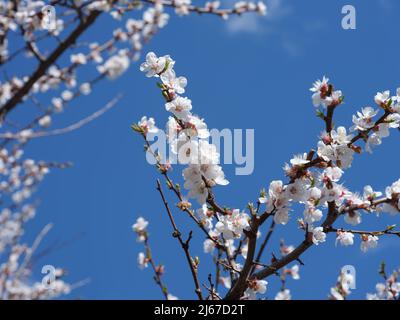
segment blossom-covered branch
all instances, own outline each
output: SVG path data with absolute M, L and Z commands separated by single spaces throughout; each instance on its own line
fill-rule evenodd
M 202 6 L 193 6 L 190 0 L 179 1 L 99 0 L 52 0 L 47 3 L 35 0 L 17 1 L 0 0 L 0 66 L 2 70 L 0 82 L 0 231 L 0 299 L 36 299 L 49 298 L 68 293 L 74 287 L 61 281 L 64 272 L 57 270 L 54 290 L 49 290 L 39 283 L 32 283 L 29 277 L 32 270 L 32 248 L 25 244 L 22 238 L 26 225 L 36 212 L 36 202 L 31 203 L 31 198 L 39 183 L 52 168 L 64 168 L 70 165 L 34 160 L 24 156 L 24 150 L 33 138 L 65 134 L 79 128 L 96 119 L 115 106 L 119 100 L 119 96 L 97 111 L 67 127 L 51 129 L 54 117 L 63 113 L 71 103 L 84 96 L 89 96 L 95 89 L 96 85 L 105 80 L 116 80 L 140 57 L 141 49 L 162 29 L 167 25 L 172 11 L 179 15 L 186 15 L 195 12 L 220 16 L 225 18 L 230 15 L 251 12 L 265 14 L 266 8 L 262 3 L 239 2 L 231 9 L 220 8 L 218 1 L 206 3 Z M 82 38 L 99 22 L 110 23 L 108 19 L 119 21 L 118 26 L 99 40 L 91 37 Z M 169 300 L 173 298 L 164 288 L 161 277 L 162 271 L 155 270 L 156 280 Z M 30 109 L 24 117 L 13 117 L 17 108 L 22 111 Z M 16 72 L 14 66 L 19 64 L 25 66 Z M 54 15 L 47 5 L 54 6 Z M 184 197 L 175 189 L 182 202 Z M 150 259 L 150 263 L 155 269 L 154 260 Z M 29 264 L 23 263 L 24 259 L 30 260 Z M 188 211 L 196 222 L 196 217 Z
M 293 157 L 284 168 L 288 183 L 278 180 L 271 182 L 268 191 L 261 190 L 256 209 L 250 202 L 247 207 L 250 214 L 218 205 L 212 190 L 215 186 L 228 184 L 219 161 L 219 154 L 214 145 L 209 143 L 209 131 L 204 120 L 192 114 L 192 101 L 182 95 L 188 82 L 186 78 L 177 76 L 174 70 L 175 62 L 168 56 L 158 57 L 153 53 L 149 53 L 141 67 L 146 76 L 160 78 L 159 87 L 166 102 L 165 109 L 171 113 L 166 128 L 168 145 L 172 154 L 177 156 L 178 163 L 185 166 L 182 172 L 189 198 L 195 198 L 201 207 L 196 211 L 201 229 L 207 228 L 204 251 L 211 254 L 217 246 L 219 254 L 215 262 L 229 272 L 230 278 L 219 277 L 228 289 L 225 299 L 246 299 L 255 298 L 256 294 L 265 292 L 267 283 L 264 279 L 273 275 L 293 262 L 301 262 L 300 256 L 311 247 L 319 245 L 326 241 L 327 233 L 336 232 L 336 242 L 346 246 L 354 244 L 354 234 L 360 235 L 362 252 L 376 247 L 380 236 L 398 234 L 392 226 L 382 231 L 358 231 L 335 227 L 341 216 L 347 224 L 356 225 L 361 224 L 362 212 L 369 214 L 373 212 L 398 214 L 400 210 L 400 179 L 385 190 L 385 197 L 370 186 L 365 186 L 363 196 L 351 191 L 340 182 L 345 170 L 350 168 L 356 154 L 362 153 L 363 147 L 356 144 L 362 139 L 365 143 L 365 150 L 372 153 L 372 146 L 380 145 L 383 138 L 388 137 L 390 129 L 400 127 L 400 89 L 394 97 L 388 91 L 375 95 L 376 109 L 368 106 L 353 116 L 353 126 L 349 129 L 335 125 L 334 114 L 345 101 L 342 92 L 334 88 L 327 78 L 316 81 L 311 89 L 313 103 L 317 109 L 317 115 L 323 120 L 325 129 L 322 133 L 315 149 Z M 304 238 L 298 247 L 288 250 L 279 258 L 274 256 L 270 264 L 264 264 L 261 258 L 275 225 L 287 225 L 294 203 L 304 206 L 303 217 L 297 220 Z M 153 118 L 144 117 L 132 127 L 145 138 L 147 150 L 156 157 L 159 170 L 165 175 L 171 168 L 171 161 L 152 149 L 146 135 L 159 132 Z M 256 255 L 256 250 L 261 228 L 269 218 L 273 220 L 264 240 Z M 177 192 L 172 182 L 168 186 L 176 193 L 181 202 L 177 205 L 189 208 L 193 205 L 182 198 L 181 191 Z M 283 286 L 277 298 L 288 298 L 289 294 Z M 376 121 L 375 119 L 380 109 L 384 112 Z M 237 261 L 241 255 L 244 259 L 243 265 Z M 193 217 L 193 211 L 189 210 L 189 216 Z M 221 247 L 224 254 L 223 259 L 220 254 Z

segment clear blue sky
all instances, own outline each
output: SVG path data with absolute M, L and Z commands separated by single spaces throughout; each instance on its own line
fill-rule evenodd
M 308 89 L 314 80 L 326 74 L 344 93 L 347 102 L 337 112 L 336 124 L 351 125 L 351 115 L 362 107 L 372 103 L 377 90 L 396 89 L 400 84 L 399 42 L 398 38 L 400 5 L 396 0 L 350 1 L 357 8 L 357 30 L 344 31 L 341 27 L 341 7 L 349 1 L 269 1 L 273 8 L 268 18 L 246 17 L 244 21 L 227 22 L 208 16 L 172 17 L 170 23 L 144 50 L 171 55 L 177 61 L 176 71 L 189 79 L 187 94 L 193 101 L 194 110 L 205 118 L 210 128 L 255 128 L 255 170 L 252 176 L 235 177 L 233 165 L 224 168 L 231 185 L 215 189 L 222 204 L 244 209 L 248 201 L 255 201 L 260 188 L 268 186 L 271 180 L 284 178 L 281 167 L 294 154 L 306 151 L 315 146 L 323 124 L 315 116 Z M 181 298 L 194 298 L 190 275 L 178 244 L 171 237 L 171 230 L 155 188 L 156 170 L 145 162 L 141 138 L 131 132 L 130 125 L 144 115 L 153 116 L 161 126 L 167 119 L 162 100 L 153 81 L 145 78 L 136 64 L 118 80 L 98 85 L 95 94 L 78 100 L 54 121 L 54 127 L 60 127 L 73 122 L 101 107 L 119 92 L 126 94 L 117 107 L 95 122 L 80 130 L 61 137 L 49 137 L 32 142 L 27 153 L 31 157 L 49 160 L 75 162 L 71 169 L 53 172 L 40 187 L 36 196 L 42 200 L 37 218 L 31 224 L 28 239 L 49 220 L 56 225 L 45 243 L 68 240 L 80 236 L 69 245 L 39 261 L 35 274 L 40 277 L 39 268 L 44 264 L 63 266 L 69 270 L 68 278 L 72 283 L 90 277 L 90 284 L 73 292 L 69 297 L 96 298 L 146 299 L 162 297 L 152 278 L 150 270 L 140 271 L 135 262 L 141 248 L 130 228 L 138 216 L 143 215 L 150 221 L 151 242 L 156 260 L 166 265 L 165 279 L 171 292 Z M 367 291 L 371 292 L 379 278 L 376 271 L 380 262 L 385 259 L 390 270 L 400 265 L 399 253 L 400 241 L 394 238 L 382 239 L 378 249 L 363 255 L 359 249 L 359 242 L 351 248 L 335 247 L 333 234 L 327 242 L 308 251 L 302 258 L 306 265 L 300 269 L 301 280 L 287 283 L 295 299 L 324 299 L 335 282 L 341 265 L 352 264 L 357 268 L 357 286 L 350 298 L 364 298 Z M 371 184 L 378 190 L 400 178 L 398 163 L 400 134 L 395 133 L 372 155 L 358 156 L 343 178 L 349 189 L 361 191 L 364 185 Z M 303 234 L 297 230 L 295 221 L 302 213 L 293 211 L 289 225 L 278 228 L 269 246 L 277 253 L 279 240 L 283 237 L 287 243 L 295 245 L 303 240 Z M 195 229 L 192 253 L 201 257 L 200 277 L 205 283 L 210 258 L 202 253 L 202 235 Z M 398 223 L 400 216 L 376 219 L 364 216 L 363 228 L 385 228 L 387 224 Z M 93 41 L 98 34 L 110 34 L 109 19 L 103 18 L 85 38 Z M 267 297 L 274 298 L 279 280 L 271 277 Z M 187 233 L 193 226 L 189 220 L 178 217 L 177 222 Z M 16 74 L 22 74 L 25 70 L 17 69 Z

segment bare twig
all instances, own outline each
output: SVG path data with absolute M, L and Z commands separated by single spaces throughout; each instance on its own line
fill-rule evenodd
M 60 135 L 74 131 L 82 127 L 98 118 L 111 109 L 119 102 L 122 97 L 122 94 L 119 95 L 106 104 L 104 107 L 98 110 L 86 118 L 82 119 L 75 123 L 64 128 L 48 131 L 44 131 L 34 132 L 28 136 L 30 138 L 38 138 L 43 137 Z M 0 133 L 0 138 L 9 139 L 21 139 L 21 135 L 18 133 Z
M 331 227 L 327 229 L 326 228 L 325 232 L 330 233 L 335 232 L 335 233 L 339 231 L 340 232 L 347 232 L 355 234 L 364 235 L 372 235 L 376 236 L 389 235 L 394 235 L 400 237 L 400 231 L 393 231 L 393 227 L 389 227 L 383 230 L 377 231 L 371 231 L 355 230 L 339 228 L 339 229 Z
M 165 299 L 168 300 L 168 291 L 167 287 L 163 284 L 161 277 L 162 273 L 160 269 L 156 265 L 152 255 L 151 246 L 150 248 L 149 240 L 147 235 L 145 235 L 144 245 L 146 250 L 146 257 L 151 266 L 154 273 L 154 279 L 156 283 L 160 288 Z
M 33 73 L 20 89 L 14 94 L 12 98 L 3 105 L 0 110 L 0 118 L 4 119 L 8 113 L 16 107 L 21 101 L 30 91 L 34 85 L 46 72 L 51 65 L 55 63 L 58 59 L 70 46 L 74 44 L 84 31 L 92 25 L 102 13 L 101 11 L 93 11 L 88 15 L 86 19 L 79 24 L 70 34 L 47 58 L 47 59 L 41 62 Z
M 36 251 L 43 239 L 51 229 L 54 226 L 50 223 L 43 228 L 34 241 L 31 247 L 28 251 L 25 257 L 15 275 L 15 278 L 18 278 L 24 270 L 29 263 L 33 255 Z
M 273 232 L 276 224 L 274 220 L 272 220 L 270 227 L 262 243 L 255 260 L 254 265 L 250 273 L 252 274 L 254 272 L 256 263 L 257 264 L 260 263 L 262 255 L 270 238 L 271 238 Z
M 157 189 L 160 194 L 161 198 L 163 202 L 173 229 L 173 237 L 177 238 L 185 254 L 193 279 L 195 286 L 195 291 L 200 301 L 204 299 L 203 298 L 197 273 L 197 268 L 194 264 L 191 256 L 189 250 L 189 243 L 192 236 L 192 231 L 189 235 L 187 241 L 184 241 L 180 232 L 175 222 L 171 211 L 164 195 L 159 179 L 157 179 Z

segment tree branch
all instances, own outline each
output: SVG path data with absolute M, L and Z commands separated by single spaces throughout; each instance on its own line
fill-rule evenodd
M 157 189 L 160 194 L 161 198 L 163 202 L 168 215 L 170 221 L 174 231 L 173 233 L 173 237 L 177 238 L 185 254 L 193 279 L 195 287 L 195 291 L 199 299 L 199 300 L 203 300 L 202 292 L 200 286 L 197 273 L 197 268 L 194 264 L 191 256 L 189 250 L 189 243 L 192 237 L 192 233 L 191 231 L 187 240 L 188 241 L 183 241 L 182 236 L 175 222 L 172 214 L 163 192 L 161 186 L 159 179 L 157 179 Z
M 46 60 L 42 61 L 34 72 L 19 90 L 14 94 L 12 98 L 3 105 L 0 110 L 0 119 L 4 119 L 10 111 L 14 109 L 21 101 L 30 91 L 33 86 L 46 72 L 51 65 L 55 63 L 62 54 L 73 44 L 74 44 L 79 37 L 86 29 L 92 25 L 101 14 L 101 11 L 94 11 L 89 14 L 87 18 L 81 22 L 61 44 L 50 54 Z
M 271 237 L 274 230 L 276 224 L 274 220 L 272 220 L 270 227 L 262 243 L 255 260 L 254 264 L 250 273 L 251 274 L 254 272 L 256 264 L 261 262 L 261 258 L 264 251 L 268 242 Z

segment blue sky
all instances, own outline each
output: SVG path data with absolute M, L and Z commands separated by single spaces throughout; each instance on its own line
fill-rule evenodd
M 173 17 L 167 27 L 144 49 L 161 55 L 170 54 L 176 61 L 177 74 L 185 75 L 189 81 L 186 94 L 192 99 L 195 112 L 205 117 L 210 128 L 255 128 L 255 171 L 251 176 L 234 176 L 234 166 L 223 167 L 231 185 L 215 189 L 220 203 L 244 209 L 248 201 L 255 201 L 260 189 L 268 186 L 272 179 L 285 179 L 281 167 L 294 154 L 307 151 L 316 145 L 317 137 L 323 127 L 311 103 L 309 88 L 314 80 L 326 74 L 344 94 L 347 102 L 337 111 L 336 124 L 350 127 L 352 114 L 362 107 L 372 103 L 375 92 L 387 89 L 395 90 L 399 85 L 398 32 L 400 22 L 396 14 L 400 8 L 400 4 L 393 0 L 351 1 L 357 10 L 357 30 L 341 29 L 341 7 L 349 1 L 287 1 L 270 0 L 270 17 L 245 16 L 242 20 L 223 21 L 209 16 Z M 130 125 L 144 115 L 153 116 L 161 126 L 167 119 L 162 100 L 153 81 L 146 79 L 135 64 L 119 80 L 99 84 L 95 94 L 76 101 L 61 115 L 54 120 L 54 127 L 62 127 L 75 121 L 101 107 L 121 91 L 125 95 L 116 108 L 84 128 L 60 137 L 49 137 L 33 141 L 26 154 L 34 158 L 61 161 L 72 161 L 75 165 L 67 170 L 53 172 L 40 187 L 36 196 L 42 200 L 37 218 L 30 225 L 28 240 L 49 220 L 56 225 L 45 242 L 72 240 L 69 244 L 39 261 L 35 275 L 40 279 L 40 267 L 46 263 L 69 269 L 68 281 L 74 282 L 90 278 L 89 284 L 74 291 L 68 298 L 118 299 L 145 299 L 162 297 L 152 278 L 150 270 L 140 271 L 136 264 L 136 257 L 141 248 L 131 230 L 132 223 L 143 214 L 150 222 L 151 242 L 156 260 L 166 265 L 165 279 L 171 292 L 180 298 L 194 298 L 190 275 L 178 244 L 171 236 L 171 229 L 155 188 L 156 170 L 145 162 L 141 139 L 130 131 Z M 390 270 L 400 265 L 399 253 L 400 243 L 393 238 L 382 239 L 379 248 L 366 254 L 360 253 L 359 244 L 349 248 L 335 247 L 334 236 L 330 235 L 327 242 L 308 251 L 302 259 L 306 265 L 300 269 L 301 281 L 289 281 L 288 285 L 295 299 L 325 299 L 343 264 L 353 264 L 357 271 L 357 286 L 350 298 L 364 298 L 367 291 L 371 292 L 379 278 L 377 272 L 380 261 L 385 260 Z M 359 191 L 368 183 L 381 190 L 399 178 L 398 155 L 399 136 L 396 132 L 371 155 L 357 156 L 352 168 L 346 172 L 343 179 L 350 190 Z M 302 240 L 303 234 L 297 230 L 295 220 L 301 215 L 299 211 L 292 213 L 291 223 L 284 227 L 278 227 L 269 247 L 268 260 L 272 249 L 277 254 L 279 239 L 284 238 L 286 243 L 295 245 Z M 211 258 L 202 254 L 202 235 L 195 229 L 192 254 L 201 256 L 200 276 L 205 283 Z M 385 217 L 377 219 L 373 216 L 364 216 L 363 228 L 379 229 L 398 222 L 399 217 Z M 110 32 L 110 20 L 104 17 L 85 38 L 89 40 Z M 191 222 L 177 213 L 177 222 L 186 233 L 193 228 Z M 278 287 L 278 279 L 271 277 L 267 297 L 274 297 Z M 25 70 L 15 65 L 15 74 L 21 74 Z M 179 169 L 173 175 L 175 180 L 180 180 Z M 176 200 L 169 194 L 171 203 Z

